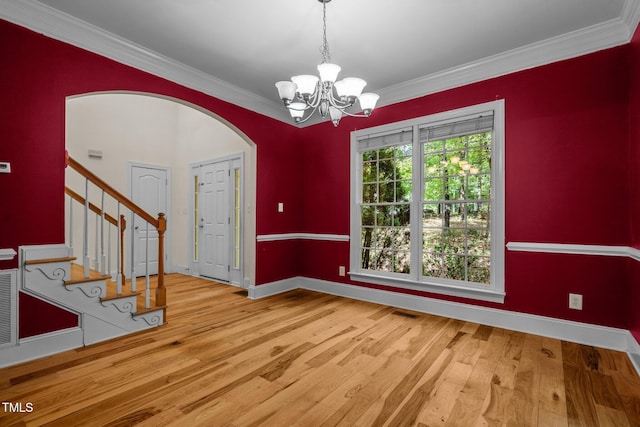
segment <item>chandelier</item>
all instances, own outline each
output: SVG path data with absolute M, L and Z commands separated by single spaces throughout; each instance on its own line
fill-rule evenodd
M 376 93 L 361 93 L 366 85 L 366 80 L 355 77 L 348 77 L 336 82 L 341 67 L 331 62 L 329 47 L 327 40 L 326 19 L 326 4 L 332 0 L 317 0 L 323 4 L 323 43 L 321 47 L 323 62 L 317 66 L 319 77 L 315 75 L 300 75 L 292 77 L 290 81 L 280 81 L 275 84 L 280 97 L 296 123 L 304 123 L 318 111 L 322 118 L 327 118 L 327 113 L 336 127 L 343 115 L 355 117 L 368 117 L 374 108 L 379 97 Z M 355 105 L 357 99 L 363 114 L 355 114 L 346 110 Z

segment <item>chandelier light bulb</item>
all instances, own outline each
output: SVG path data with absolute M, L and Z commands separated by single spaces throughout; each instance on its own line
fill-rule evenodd
M 306 107 L 307 107 L 305 103 L 299 102 L 294 102 L 296 103 L 291 103 L 288 108 L 289 108 L 289 112 L 292 118 L 297 122 L 301 121 L 300 120 L 304 115 Z
M 311 96 L 316 90 L 316 86 L 318 82 L 319 78 L 313 75 L 301 75 L 292 77 L 292 82 L 297 85 L 297 90 L 300 95 L 305 96 Z
M 275 84 L 276 88 L 277 86 L 279 96 L 286 104 L 290 103 L 295 97 L 297 89 L 297 85 L 291 81 L 280 81 Z
M 360 106 L 365 115 L 369 115 L 375 107 L 377 102 L 379 98 L 379 95 L 374 93 L 364 93 L 359 96 L 359 100 Z
M 350 96 L 354 99 L 359 97 L 367 83 L 365 80 L 355 77 L 347 77 L 342 80 L 344 84 L 344 95 L 349 98 Z
M 341 67 L 335 64 L 329 63 L 323 63 L 317 66 L 320 77 L 320 81 L 325 82 L 329 82 L 333 83 L 337 80 L 337 76 L 341 69 Z
M 339 109 L 332 106 L 330 106 L 329 109 L 329 114 L 333 124 L 334 124 L 334 127 L 337 127 L 342 116 L 342 111 Z

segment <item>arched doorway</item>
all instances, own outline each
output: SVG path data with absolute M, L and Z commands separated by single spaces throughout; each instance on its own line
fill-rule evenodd
M 198 191 L 194 184 L 194 167 L 222 160 L 233 160 L 233 185 L 228 188 L 234 195 L 229 198 L 228 212 L 233 213 L 234 222 L 229 222 L 228 258 L 237 271 L 226 279 L 231 283 L 247 288 L 255 279 L 255 225 L 256 161 L 255 144 L 240 131 L 211 112 L 180 100 L 143 93 L 108 92 L 88 94 L 68 98 L 66 104 L 66 143 L 69 154 L 119 191 L 128 196 L 132 195 L 137 168 L 166 170 L 169 183 L 167 197 L 167 253 L 166 272 L 178 272 L 200 276 L 200 260 L 202 240 L 199 232 Z M 240 204 L 235 205 L 236 195 L 241 197 Z M 74 180 L 68 175 L 66 180 Z

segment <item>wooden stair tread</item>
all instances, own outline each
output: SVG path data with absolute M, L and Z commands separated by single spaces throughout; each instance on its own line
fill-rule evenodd
M 131 279 L 126 279 L 121 294 L 116 294 L 116 284 L 110 275 L 105 275 L 95 270 L 89 269 L 89 277 L 85 279 L 83 266 L 76 264 L 71 264 L 70 269 L 71 279 L 65 282 L 66 286 L 75 284 L 101 280 L 106 280 L 106 295 L 100 299 L 105 302 L 133 296 L 136 296 L 136 310 L 134 315 L 139 315 L 158 310 L 165 310 L 168 306 L 155 306 L 155 292 L 152 291 L 157 288 L 157 275 L 150 278 L 150 286 L 151 295 L 149 308 L 145 308 L 145 296 L 143 291 L 138 291 L 132 292 L 130 289 L 131 283 Z M 137 282 L 137 287 L 144 286 L 144 278 L 138 278 Z
M 129 297 L 134 296 L 137 298 L 142 293 L 138 291 L 134 292 L 123 290 L 121 294 L 117 294 L 116 292 L 115 285 L 114 287 L 110 287 L 108 286 L 106 290 L 106 296 L 101 298 L 102 301 L 106 301 Z
M 89 277 L 84 277 L 84 272 L 83 267 L 77 264 L 71 264 L 70 271 L 71 279 L 64 282 L 67 285 L 71 285 L 79 283 L 84 283 L 94 281 L 110 279 L 112 277 L 109 275 L 104 275 L 101 273 L 94 270 L 89 269 Z
M 140 315 L 144 314 L 158 310 L 164 310 L 168 307 L 166 306 L 159 306 L 151 305 L 151 307 L 147 309 L 144 305 L 144 300 L 142 303 L 137 305 L 135 315 Z

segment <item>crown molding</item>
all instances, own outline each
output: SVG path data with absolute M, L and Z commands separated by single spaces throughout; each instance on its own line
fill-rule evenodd
M 116 61 L 153 74 L 296 127 L 310 126 L 319 122 L 311 120 L 303 125 L 294 125 L 286 111 L 277 100 L 269 100 L 210 75 L 152 51 L 34 0 L 5 0 L 0 11 L 0 17 L 53 38 L 107 57 Z M 620 18 L 575 31 L 446 70 L 378 90 L 380 97 L 379 106 L 385 106 L 476 82 L 625 44 L 629 42 L 640 21 L 640 0 L 626 0 Z
M 626 0 L 621 15 L 621 19 L 624 23 L 627 29 L 627 43 L 631 40 L 640 22 L 640 0 Z
M 393 104 L 426 95 L 536 67 L 621 45 L 629 42 L 640 19 L 639 14 L 638 0 L 627 0 L 626 5 L 633 4 L 634 7 L 624 7 L 629 16 L 606 22 L 551 38 L 440 72 L 425 76 L 382 89 L 378 91 L 381 101 L 380 106 Z
M 253 93 L 136 44 L 116 35 L 43 4 L 33 0 L 5 0 L 0 9 L 0 18 L 28 28 L 52 38 L 95 53 L 129 66 L 142 70 L 247 109 L 288 123 L 290 118 L 279 102 L 268 100 Z

